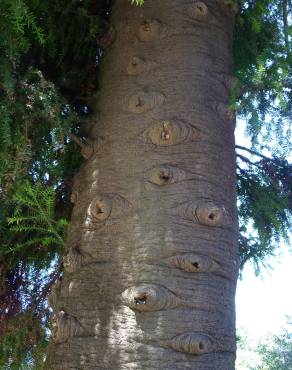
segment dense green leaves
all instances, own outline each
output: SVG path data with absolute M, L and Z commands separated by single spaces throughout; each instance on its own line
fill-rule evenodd
M 248 131 L 254 146 L 261 150 L 265 147 L 279 155 L 286 155 L 291 146 L 292 77 L 292 64 L 291 39 L 288 12 L 292 5 L 290 0 L 277 0 L 273 1 L 265 0 L 250 1 L 243 2 L 236 24 L 235 35 L 235 45 L 234 49 L 236 74 L 242 84 L 242 93 L 238 105 L 239 114 L 248 122 Z
M 257 351 L 260 356 L 262 364 L 252 369 L 255 370 L 287 370 L 291 368 L 292 364 L 292 333 L 288 331 L 284 331 L 282 334 L 273 336 L 269 342 L 259 345 Z

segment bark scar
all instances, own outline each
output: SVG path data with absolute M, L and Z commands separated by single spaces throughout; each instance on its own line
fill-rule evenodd
M 178 297 L 172 292 L 166 288 L 159 285 L 149 284 L 144 284 L 146 283 L 131 287 L 124 291 L 121 296 L 122 302 L 125 305 L 134 310 L 142 312 L 164 310 L 168 309 L 172 309 L 179 306 L 185 306 L 192 307 L 192 304 L 183 300 Z
M 161 346 L 166 348 L 170 348 L 176 351 L 185 353 L 193 355 L 201 355 L 212 352 L 216 350 L 215 340 L 209 335 L 202 333 L 192 332 L 194 333 L 187 333 L 181 334 L 169 340 L 163 341 L 161 342 Z

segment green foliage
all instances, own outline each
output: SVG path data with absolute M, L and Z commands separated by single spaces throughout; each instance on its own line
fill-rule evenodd
M 246 261 L 251 260 L 254 262 L 257 271 L 259 271 L 260 264 L 264 264 L 265 256 L 272 255 L 274 250 L 281 239 L 289 243 L 289 230 L 291 223 L 292 180 L 291 171 L 291 165 L 286 160 L 274 158 L 272 159 L 260 155 L 260 160 L 254 161 L 246 157 L 246 153 L 257 153 L 242 147 L 238 147 L 238 187 L 240 226 L 240 249 L 241 267 L 243 267 Z
M 144 4 L 144 0 L 128 0 L 132 2 L 131 3 L 137 6 L 142 6 Z
M 0 369 L 7 369 L 16 370 L 23 369 L 41 369 L 42 367 L 43 360 L 47 346 L 47 336 L 45 332 L 46 328 L 44 324 L 40 321 L 38 317 L 34 317 L 30 312 L 26 312 L 26 313 L 19 315 L 13 324 L 12 328 L 9 324 L 6 328 L 6 334 L 1 344 L 0 351 Z M 22 324 L 26 322 L 26 326 Z M 15 325 L 17 329 L 15 333 Z M 35 343 L 39 344 L 35 347 Z
M 238 103 L 240 115 L 248 122 L 248 132 L 255 148 L 261 150 L 265 147 L 279 155 L 285 155 L 291 146 L 291 127 L 292 93 L 292 66 L 291 39 L 288 12 L 291 1 L 281 0 L 259 0 L 255 1 L 250 0 L 243 3 L 236 24 L 234 47 L 236 74 L 242 84 L 242 93 Z
M 261 364 L 252 370 L 286 370 L 291 369 L 292 365 L 292 333 L 288 331 L 284 331 L 281 335 L 277 335 L 273 336 L 269 342 L 262 344 L 258 347 L 257 351 L 261 358 Z
M 68 222 L 62 218 L 58 220 L 54 220 L 55 192 L 53 187 L 45 187 L 40 183 L 31 184 L 29 181 L 24 181 L 13 195 L 12 200 L 14 202 L 12 216 L 8 217 L 8 222 L 9 230 L 14 237 L 15 242 L 2 250 L 2 256 L 0 253 L 0 258 L 5 258 L 5 254 L 15 254 L 19 250 L 24 250 L 28 248 L 38 249 L 43 248 L 47 251 L 42 260 L 38 261 L 42 268 L 47 267 L 44 258 L 48 257 L 50 263 L 52 256 L 49 255 L 53 252 L 55 253 L 64 246 L 64 232 Z M 31 262 L 36 263 L 36 256 L 34 255 Z M 26 256 L 31 255 L 27 251 Z

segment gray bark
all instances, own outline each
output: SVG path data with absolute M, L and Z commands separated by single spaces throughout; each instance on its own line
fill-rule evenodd
M 190 0 L 146 0 L 144 7 L 132 7 L 127 0 L 116 0 L 112 14 L 112 41 L 104 56 L 100 94 L 96 108 L 99 113 L 91 134 L 95 141 L 91 150 L 84 150 L 87 160 L 76 177 L 72 199 L 75 203 L 68 239 L 68 252 L 64 259 L 65 272 L 62 280 L 56 284 L 50 298 L 53 309 L 53 338 L 46 363 L 46 369 L 87 370 L 165 369 L 234 370 L 235 350 L 235 313 L 234 300 L 238 268 L 237 224 L 234 131 L 235 119 L 228 108 L 232 77 L 232 44 L 233 12 L 223 1 L 207 0 L 203 3 Z

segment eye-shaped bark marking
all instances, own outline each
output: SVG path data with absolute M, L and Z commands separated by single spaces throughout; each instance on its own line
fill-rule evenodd
M 150 128 L 145 131 L 143 135 L 147 143 L 149 140 L 153 144 L 159 146 L 169 146 L 191 141 L 199 137 L 199 131 L 190 125 L 181 121 L 172 121 L 166 120 L 153 124 Z
M 54 342 L 57 343 L 62 343 L 66 342 L 69 338 L 77 336 L 81 336 L 84 334 L 84 330 L 81 325 L 76 318 L 73 317 L 67 314 L 63 311 L 61 311 L 53 315 L 51 328 L 52 326 L 52 337 Z
M 190 202 L 188 203 L 184 203 L 180 205 L 175 207 L 175 213 L 179 215 L 179 216 L 183 218 L 202 225 L 217 227 L 228 227 L 229 225 L 228 215 L 226 210 L 224 206 L 215 204 L 209 200 L 205 202 L 195 203 Z
M 143 113 L 151 110 L 158 106 L 162 105 L 163 104 L 165 100 L 165 96 L 162 94 L 158 92 L 152 92 L 140 91 L 133 95 L 129 98 L 128 106 L 128 110 L 133 113 Z
M 123 197 L 117 194 L 104 194 L 106 195 L 101 195 L 93 199 L 88 209 L 85 224 L 87 227 L 91 223 L 98 223 L 102 224 L 110 220 L 115 220 L 121 217 L 126 213 L 127 213 L 132 206 L 130 202 Z
M 94 198 L 90 205 L 89 209 L 88 211 L 94 222 L 103 222 L 107 219 L 108 219 L 111 213 L 112 207 L 112 199 L 106 196 L 99 196 L 101 197 Z
M 122 293 L 122 303 L 127 306 L 134 310 L 143 312 L 170 309 L 180 306 L 191 306 L 187 303 L 176 296 L 176 295 L 166 288 L 157 285 L 151 284 L 142 284 L 137 286 L 131 287 Z
M 210 336 L 206 334 L 193 332 L 195 333 L 186 333 L 176 336 L 170 340 L 161 342 L 161 345 L 164 347 L 173 349 L 173 350 L 193 355 L 200 355 L 212 352 L 215 350 L 215 343 L 214 339 Z
M 89 255 L 80 253 L 80 251 L 76 248 L 71 248 L 68 253 L 68 254 L 63 257 L 63 262 L 64 268 L 67 272 L 72 273 L 76 271 L 83 266 L 91 262 L 91 258 Z
M 167 259 L 167 263 L 171 266 L 181 269 L 187 272 L 195 273 L 210 272 L 220 272 L 221 268 L 219 264 L 208 256 L 198 255 L 200 254 L 186 253 L 188 254 L 178 255 L 174 256 Z
M 202 2 L 198 1 L 197 1 L 189 7 L 188 12 L 189 16 L 194 19 L 198 20 L 202 20 L 207 17 L 208 13 L 208 8 L 206 4 Z
M 138 36 L 141 42 L 150 42 L 158 38 L 161 32 L 162 26 L 160 22 L 158 20 L 154 19 L 146 19 L 141 25 L 139 29 Z
M 136 56 L 132 58 L 132 59 L 129 63 L 127 69 L 127 73 L 132 76 L 139 75 L 150 70 L 156 66 L 156 63 L 152 62 L 148 60 L 145 60 Z
M 196 207 L 194 216 L 196 217 L 199 223 L 204 225 L 211 226 L 226 226 L 227 222 L 227 214 L 225 208 L 222 206 L 217 205 L 210 202 L 206 203 L 202 203 Z
M 156 185 L 162 186 L 177 183 L 186 179 L 187 179 L 188 173 L 185 171 L 177 167 L 169 165 L 160 165 L 162 166 L 155 167 L 150 170 L 147 174 L 146 177 L 148 181 L 149 182 Z

